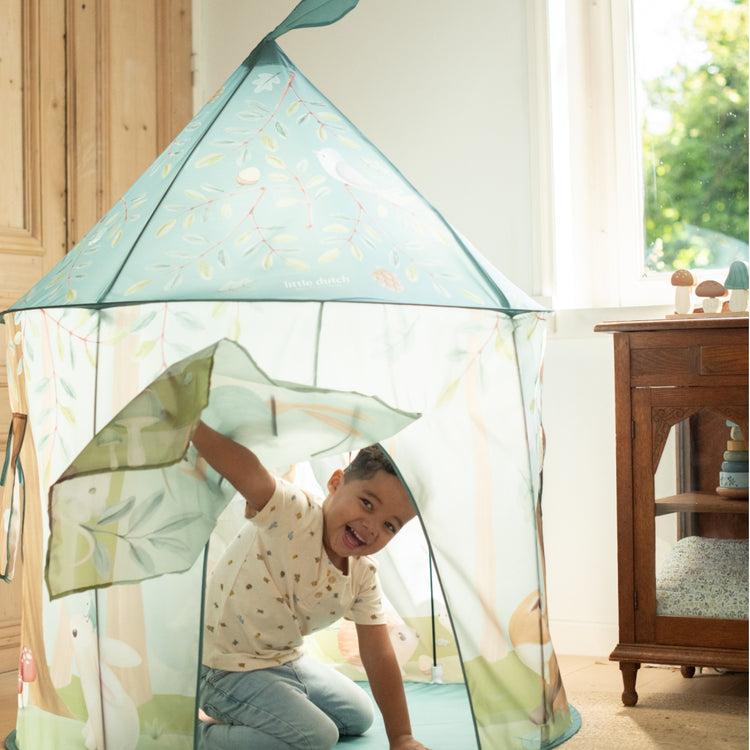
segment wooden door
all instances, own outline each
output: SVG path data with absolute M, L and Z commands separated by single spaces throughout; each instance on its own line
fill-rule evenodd
M 65 4 L 26 0 L 0 0 L 0 125 L 0 233 L 0 309 L 5 309 L 35 283 L 62 258 L 66 250 L 65 51 Z M 6 671 L 17 668 L 20 637 L 21 584 L 19 567 L 11 585 L 0 582 L 0 670 Z M 0 326 L 0 449 L 4 454 L 11 418 L 6 367 L 6 326 Z
M 69 248 L 79 241 L 97 221 L 131 185 L 189 121 L 192 115 L 191 30 L 191 0 L 88 0 L 84 3 L 68 1 L 68 132 Z
M 42 278 L 110 207 L 190 119 L 192 111 L 191 50 L 191 0 L 88 0 L 84 3 L 71 0 L 0 0 L 0 188 L 0 310 L 5 309 Z M 11 585 L 0 582 L 0 672 L 17 668 L 20 637 L 21 588 L 19 572 Z M 6 367 L 6 326 L 0 326 L 0 450 L 4 451 L 11 418 Z M 27 555 L 26 569 L 34 568 L 32 588 L 41 587 L 40 561 Z M 27 497 L 29 505 L 42 502 L 38 497 Z

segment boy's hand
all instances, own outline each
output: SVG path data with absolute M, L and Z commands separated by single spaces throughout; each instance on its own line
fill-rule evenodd
M 408 710 L 400 668 L 385 624 L 373 625 L 356 624 L 360 655 L 368 677 L 373 695 L 380 709 L 390 743 L 390 750 L 430 750 L 412 737 Z
M 395 738 L 390 742 L 390 750 L 430 750 L 419 742 L 411 735 L 402 735 Z

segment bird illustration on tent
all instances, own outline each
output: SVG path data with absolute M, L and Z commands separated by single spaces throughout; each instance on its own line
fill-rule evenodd
M 274 40 L 290 29 L 330 24 L 356 6 L 356 0 L 304 0 L 265 38 L 142 176 L 52 271 L 4 313 L 13 422 L 3 474 L 2 573 L 9 580 L 23 539 L 25 592 L 18 720 L 6 746 L 23 750 L 84 746 L 89 749 L 193 748 L 205 576 L 243 516 L 233 491 L 196 453 L 189 440 L 199 419 L 254 450 L 265 464 L 312 484 L 363 446 L 377 441 L 392 458 L 416 505 L 420 520 L 381 553 L 380 567 L 389 605 L 389 626 L 406 684 L 416 735 L 433 749 L 553 748 L 576 731 L 581 718 L 567 703 L 547 625 L 540 506 L 542 453 L 541 368 L 546 313 L 488 263 L 286 57 Z M 356 679 L 364 679 L 350 627 L 343 623 L 310 639 L 309 650 Z M 382 747 L 377 727 L 352 746 Z

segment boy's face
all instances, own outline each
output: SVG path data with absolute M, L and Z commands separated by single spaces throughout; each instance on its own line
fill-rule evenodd
M 331 560 L 340 570 L 347 571 L 346 557 L 371 555 L 383 548 L 408 521 L 415 516 L 415 511 L 408 493 L 397 477 L 382 470 L 378 471 L 369 479 L 352 479 L 344 482 L 344 473 L 338 469 L 330 478 L 327 485 L 329 494 L 323 504 L 324 532 L 324 545 Z

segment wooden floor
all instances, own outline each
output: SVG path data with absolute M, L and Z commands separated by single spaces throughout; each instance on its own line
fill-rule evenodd
M 677 668 L 643 667 L 639 672 L 637 683 L 639 702 L 637 708 L 624 710 L 626 715 L 638 716 L 639 707 L 647 707 L 651 698 L 662 698 L 661 710 L 665 724 L 669 725 L 670 739 L 668 747 L 693 747 L 688 731 L 691 721 L 684 710 L 665 707 L 663 701 L 665 695 L 675 695 L 674 706 L 680 707 L 679 695 L 690 698 L 692 706 L 702 696 L 715 702 L 723 697 L 733 700 L 735 705 L 744 699 L 744 725 L 747 725 L 748 674 L 713 674 L 698 675 L 691 679 L 684 679 Z M 623 717 L 623 707 L 620 700 L 622 685 L 618 665 L 603 658 L 572 656 L 559 656 L 564 685 L 570 702 L 580 710 L 586 727 L 587 711 L 585 703 L 589 696 L 596 695 L 599 703 L 597 710 Z M 13 673 L 0 673 L 0 749 L 8 733 L 15 727 L 17 699 L 17 675 Z M 748 747 L 746 736 L 741 745 L 737 744 L 736 730 L 732 738 L 722 736 L 722 722 L 718 720 L 716 730 L 716 744 L 711 746 L 723 748 Z M 600 749 L 601 743 L 583 742 L 586 732 L 582 731 L 569 742 L 570 749 L 582 747 Z M 612 736 L 612 747 L 624 748 L 637 746 L 624 737 L 621 744 Z M 694 711 L 700 714 L 700 706 Z

